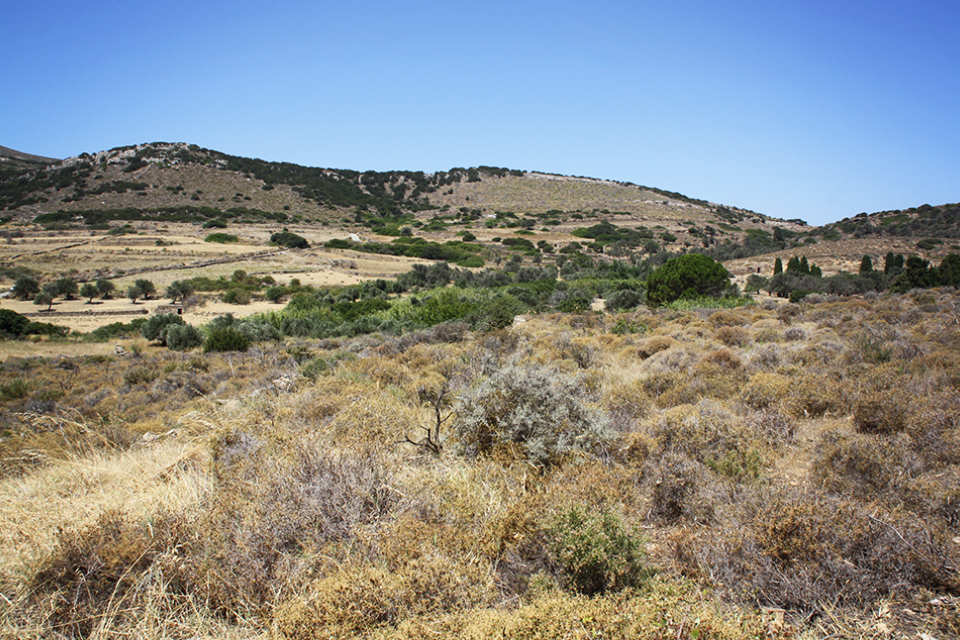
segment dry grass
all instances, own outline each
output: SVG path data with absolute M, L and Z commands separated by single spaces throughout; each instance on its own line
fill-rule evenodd
M 649 335 L 610 335 L 610 323 L 591 316 L 533 318 L 519 328 L 479 336 L 456 330 L 452 342 L 426 331 L 399 337 L 292 343 L 242 356 L 191 356 L 148 349 L 138 357 L 74 358 L 76 370 L 39 358 L 6 361 L 1 371 L 4 477 L 0 486 L 0 636 L 32 638 L 288 638 L 529 637 L 680 638 L 957 637 L 960 548 L 960 367 L 951 294 L 939 292 L 929 301 L 908 296 L 796 306 L 792 312 L 674 312 L 645 316 Z M 476 452 L 453 425 L 483 414 L 485 424 L 514 424 L 563 409 L 571 400 L 605 428 L 602 446 L 565 446 L 554 455 L 530 457 L 531 433 Z M 332 368 L 297 377 L 297 361 L 350 353 Z M 558 525 L 594 515 L 590 540 L 558 534 Z M 630 563 L 591 563 L 599 547 L 625 553 Z M 436 449 L 413 445 L 436 420 L 441 417 Z M 646 550 L 642 578 L 619 579 L 638 560 L 631 550 Z M 558 375 L 566 384 L 546 408 L 539 399 Z M 577 594 L 605 574 L 610 588 L 589 598 Z M 508 370 L 550 372 L 501 383 Z

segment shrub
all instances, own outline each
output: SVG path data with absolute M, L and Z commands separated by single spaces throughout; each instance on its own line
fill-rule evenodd
M 286 230 L 272 234 L 270 238 L 270 243 L 279 246 L 291 248 L 309 248 L 309 244 L 306 239 L 294 233 L 293 233 Z
M 176 351 L 186 351 L 201 346 L 204 341 L 204 337 L 202 333 L 199 329 L 188 324 L 169 324 L 161 332 L 163 340 L 169 349 Z
M 612 436 L 607 418 L 597 409 L 582 402 L 583 393 L 580 376 L 560 374 L 546 367 L 510 365 L 503 368 L 482 382 L 478 387 L 459 398 L 456 409 L 457 418 L 452 430 L 466 455 L 504 454 L 524 458 L 541 465 L 556 463 L 565 455 L 579 451 L 592 451 L 609 441 Z
M 204 240 L 206 242 L 224 244 L 235 243 L 239 243 L 239 238 L 237 235 L 220 232 L 208 234 Z
M 881 433 L 886 434 L 902 432 L 906 427 L 909 411 L 909 402 L 902 390 L 895 390 L 891 389 L 880 391 L 866 391 L 854 402 L 853 421 L 860 433 Z
M 716 335 L 718 340 L 731 347 L 741 347 L 749 344 L 752 340 L 749 330 L 739 326 L 723 326 L 718 330 Z
M 730 274 L 721 264 L 703 254 L 687 254 L 670 259 L 655 270 L 647 279 L 647 299 L 652 305 L 660 306 L 683 297 L 716 296 L 723 294 L 729 285 Z
M 842 499 L 809 495 L 759 495 L 747 497 L 737 518 L 717 527 L 681 533 L 673 539 L 673 555 L 685 572 L 718 582 L 746 602 L 811 612 L 821 611 L 826 607 L 868 607 L 882 599 L 892 596 L 904 597 L 923 589 L 953 591 L 958 588 L 956 571 L 957 553 L 942 533 L 927 528 L 908 514 L 886 511 L 874 505 L 861 506 Z
M 27 317 L 9 309 L 0 309 L 0 338 L 7 338 L 5 337 L 18 338 L 25 334 L 30 321 Z
M 702 464 L 681 453 L 675 452 L 667 452 L 656 458 L 648 459 L 643 468 L 643 476 L 652 486 L 652 491 L 649 514 L 654 521 L 668 524 L 683 520 L 691 522 L 707 523 L 713 520 L 714 516 L 712 503 L 701 495 L 704 486 L 716 480 Z
M 763 461 L 759 449 L 760 444 L 738 415 L 731 414 L 720 402 L 704 399 L 696 405 L 683 405 L 664 413 L 654 428 L 653 434 L 661 452 L 680 452 L 704 464 L 719 474 L 735 479 L 757 478 L 762 470 Z
M 548 548 L 553 561 L 561 568 L 562 576 L 573 590 L 586 595 L 594 595 L 637 585 L 645 577 L 644 564 L 643 538 L 625 525 L 621 517 L 605 508 L 589 510 L 580 506 L 572 506 L 564 511 L 551 522 L 547 529 Z
M 183 325 L 184 321 L 180 315 L 176 314 L 157 314 L 149 318 L 140 328 L 141 335 L 148 340 L 154 340 L 158 341 L 160 345 L 166 345 L 166 334 L 164 330 L 171 325 Z
M 249 347 L 251 342 L 249 337 L 240 331 L 230 326 L 224 327 L 212 327 L 204 343 L 203 347 L 204 353 L 213 352 L 217 352 L 246 351 Z

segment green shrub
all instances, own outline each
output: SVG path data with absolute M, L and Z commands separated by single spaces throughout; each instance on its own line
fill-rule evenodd
M 204 241 L 206 242 L 226 244 L 229 243 L 235 243 L 239 242 L 238 236 L 221 232 L 217 232 L 208 235 Z
M 626 526 L 620 516 L 606 509 L 592 510 L 574 505 L 562 513 L 548 526 L 548 549 L 553 560 L 561 569 L 564 578 L 572 589 L 586 595 L 594 595 L 637 585 L 646 575 L 643 564 L 644 555 L 643 538 Z
M 19 337 L 25 334 L 30 323 L 27 317 L 9 309 L 0 309 L 0 338 L 10 337 L 15 338 Z
M 687 254 L 670 259 L 658 268 L 648 277 L 647 284 L 648 289 L 647 298 L 651 304 L 658 306 L 683 298 L 702 296 L 721 296 L 729 286 L 730 275 L 721 264 L 703 254 Z
M 28 381 L 23 378 L 16 378 L 4 385 L 0 385 L 0 400 L 7 401 L 21 399 L 25 397 L 29 394 L 30 386 Z
M 456 410 L 457 419 L 453 426 L 454 435 L 467 455 L 503 455 L 523 458 L 540 465 L 554 464 L 570 453 L 597 450 L 612 438 L 608 419 L 601 411 L 584 403 L 580 376 L 562 374 L 546 367 L 534 365 L 512 365 L 503 368 L 482 382 L 478 387 L 459 398 Z
M 225 327 L 213 327 L 208 335 L 203 347 L 204 352 L 216 352 L 245 351 L 249 348 L 251 340 L 248 336 L 233 327 L 227 326 Z
M 291 232 L 285 230 L 283 231 L 272 234 L 270 238 L 270 243 L 279 246 L 291 248 L 308 248 L 310 243 L 304 238 Z
M 188 324 L 172 324 L 165 327 L 162 331 L 164 341 L 169 349 L 177 351 L 186 351 L 201 346 L 204 341 L 204 337 L 202 333 L 199 329 Z
M 181 316 L 177 314 L 157 314 L 148 319 L 146 323 L 141 326 L 140 331 L 142 336 L 148 340 L 157 340 L 161 346 L 167 345 L 165 329 L 171 325 L 181 325 L 185 324 Z

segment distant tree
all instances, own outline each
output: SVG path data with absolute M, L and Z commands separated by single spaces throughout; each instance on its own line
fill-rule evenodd
M 251 342 L 248 336 L 231 326 L 213 326 L 204 344 L 203 349 L 205 353 L 212 352 L 246 351 L 249 347 Z
M 81 288 L 79 292 L 80 296 L 88 299 L 88 304 L 92 304 L 93 298 L 98 295 L 98 289 L 94 284 L 90 283 L 84 283 Z
M 775 260 L 773 275 L 775 276 L 783 273 L 783 266 L 781 258 L 777 257 Z
M 786 245 L 786 240 L 783 231 L 781 227 L 775 227 L 773 233 L 773 240 L 777 243 L 782 247 Z
M 751 274 L 746 281 L 744 289 L 745 292 L 758 292 L 762 289 L 766 289 L 767 279 L 757 274 Z
M 51 311 L 54 298 L 55 298 L 54 291 L 49 285 L 45 285 L 34 297 L 33 301 L 35 305 L 47 305 L 47 311 Z
M 170 298 L 172 303 L 176 303 L 179 299 L 182 302 L 195 291 L 191 282 L 178 280 L 171 283 L 167 288 L 165 294 Z
M 872 272 L 873 268 L 872 261 L 869 255 L 863 255 L 859 269 L 859 275 L 866 275 Z
M 26 275 L 18 277 L 13 287 L 13 295 L 20 300 L 26 300 L 31 298 L 40 292 L 40 284 L 35 278 Z
M 53 283 L 55 288 L 56 295 L 60 295 L 66 300 L 72 300 L 74 296 L 78 293 L 78 285 L 76 281 L 70 278 L 60 278 Z
M 134 285 L 140 288 L 142 297 L 145 299 L 151 299 L 156 293 L 156 287 L 152 281 L 145 279 L 137 279 Z
M 939 283 L 942 286 L 951 286 L 956 288 L 960 288 L 960 254 L 952 253 L 943 259 L 938 269 Z
M 264 298 L 273 303 L 279 303 L 287 293 L 286 287 L 281 286 L 274 286 L 266 289 L 264 293 Z
M 308 248 L 310 243 L 304 238 L 291 232 L 286 230 L 272 234 L 270 238 L 270 243 L 279 246 L 291 248 Z
M 104 279 L 98 279 L 95 285 L 101 298 L 106 300 L 111 299 L 116 287 L 112 281 Z
M 889 252 L 885 259 L 884 274 L 891 276 L 896 276 L 904 267 L 904 256 L 901 254 L 894 255 L 893 252 Z
M 204 341 L 203 333 L 198 329 L 188 324 L 169 324 L 161 332 L 163 340 L 169 349 L 176 351 L 186 351 L 202 345 Z
M 647 279 L 648 292 L 647 297 L 650 303 L 657 306 L 685 297 L 708 296 L 718 296 L 723 294 L 729 286 L 730 274 L 721 264 L 710 258 L 701 254 L 686 254 L 668 260 L 655 270 Z
M 141 288 L 135 284 L 129 286 L 126 292 L 126 296 L 135 304 L 137 300 L 143 297 L 143 292 Z
M 889 289 L 894 292 L 902 293 L 915 288 L 927 288 L 939 285 L 939 274 L 936 270 L 931 268 L 929 262 L 917 256 L 909 256 L 906 260 L 905 267 L 896 277 Z

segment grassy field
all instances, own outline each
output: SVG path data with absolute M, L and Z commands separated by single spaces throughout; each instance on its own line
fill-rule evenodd
M 628 315 L 562 314 L 535 316 L 502 331 L 476 334 L 446 325 L 402 335 L 262 343 L 246 353 L 176 353 L 148 345 L 138 352 L 7 356 L 0 370 L 0 471 L 0 636 L 23 638 L 725 638 L 946 638 L 960 635 L 960 359 L 960 298 L 950 289 L 862 299 L 720 310 L 639 310 Z

